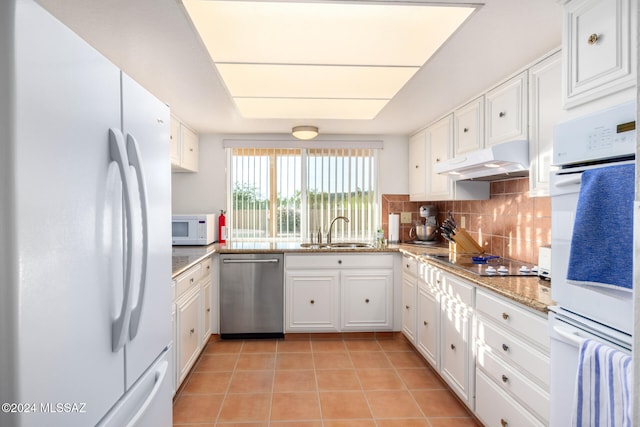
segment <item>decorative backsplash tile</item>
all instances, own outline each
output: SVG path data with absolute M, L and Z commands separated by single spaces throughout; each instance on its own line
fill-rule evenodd
M 420 219 L 418 212 L 421 205 L 436 205 L 439 210 L 438 222 L 440 223 L 446 218 L 447 212 L 451 211 L 460 227 L 464 215 L 466 229 L 479 244 L 489 253 L 529 263 L 537 264 L 539 246 L 550 244 L 551 235 L 551 203 L 549 197 L 529 198 L 529 178 L 520 178 L 492 182 L 490 186 L 490 199 L 475 201 L 438 201 L 410 202 L 408 195 L 382 194 L 382 225 L 386 236 L 388 236 L 388 213 L 412 212 L 412 221 Z M 412 224 L 400 223 L 400 240 L 410 241 L 409 234 Z

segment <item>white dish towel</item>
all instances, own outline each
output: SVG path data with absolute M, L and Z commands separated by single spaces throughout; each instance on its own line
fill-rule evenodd
M 586 339 L 582 345 L 580 350 L 576 390 L 574 398 L 573 427 L 632 427 L 631 414 L 633 379 L 631 357 L 620 351 L 592 340 Z

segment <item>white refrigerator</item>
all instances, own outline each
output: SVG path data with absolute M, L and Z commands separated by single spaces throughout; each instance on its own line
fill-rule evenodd
M 171 302 L 170 163 L 168 108 L 32 0 L 0 1 L 0 272 L 0 426 L 171 426 L 172 420 Z

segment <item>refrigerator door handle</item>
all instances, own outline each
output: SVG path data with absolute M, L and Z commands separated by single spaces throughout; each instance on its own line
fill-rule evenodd
M 140 321 L 147 279 L 146 279 L 149 250 L 148 217 L 148 204 L 147 189 L 144 172 L 139 149 L 139 145 L 134 137 L 128 133 L 126 144 L 129 164 L 135 170 L 138 186 L 140 201 L 142 224 L 142 236 L 143 240 L 140 285 L 136 304 L 131 310 L 131 318 L 129 328 L 129 339 L 133 340 L 137 334 Z
M 139 420 L 145 413 L 149 406 L 154 400 L 163 383 L 168 370 L 168 361 L 165 360 L 158 366 L 155 375 L 155 383 L 152 389 L 149 394 L 136 413 L 129 421 L 126 425 L 128 427 L 132 427 L 136 425 Z
M 130 185 L 127 173 L 128 164 L 123 135 L 118 129 L 111 128 L 109 131 L 109 147 L 111 160 L 115 162 L 118 166 L 123 189 L 126 237 L 125 275 L 124 292 L 120 313 L 112 323 L 112 351 L 117 352 L 124 346 L 127 336 L 125 330 L 129 323 L 131 300 L 132 296 L 131 287 L 133 270 L 132 265 L 133 250 L 132 209 L 132 203 Z

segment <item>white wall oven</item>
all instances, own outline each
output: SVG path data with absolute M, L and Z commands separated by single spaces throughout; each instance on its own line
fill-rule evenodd
M 554 135 L 554 164 L 559 167 L 551 176 L 552 248 L 552 265 L 553 277 L 551 290 L 556 306 L 550 308 L 551 362 L 551 426 L 571 426 L 573 399 L 579 360 L 578 353 L 581 343 L 586 339 L 592 339 L 630 354 L 633 323 L 633 295 L 631 283 L 633 258 L 633 226 L 618 224 L 611 213 L 626 213 L 633 217 L 633 199 L 636 134 L 635 128 L 636 104 L 631 102 L 563 123 L 556 127 Z M 631 207 L 626 203 L 618 203 L 606 194 L 602 196 L 594 192 L 601 191 L 593 182 L 599 176 L 611 180 L 600 186 L 614 196 L 627 188 L 631 193 Z M 631 179 L 624 182 L 612 178 L 623 169 Z M 632 248 L 622 254 L 618 252 L 620 247 Z M 622 262 L 629 265 L 618 266 Z M 584 248 L 594 249 L 585 252 Z

